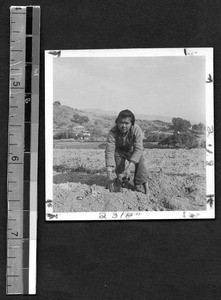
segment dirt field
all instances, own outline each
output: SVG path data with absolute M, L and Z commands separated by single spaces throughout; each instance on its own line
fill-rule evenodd
M 54 212 L 73 212 L 94 211 L 98 212 L 105 211 L 157 211 L 162 210 L 166 211 L 189 210 L 206 210 L 206 153 L 204 149 L 193 149 L 189 150 L 179 149 L 144 149 L 144 155 L 149 175 L 150 198 L 149 201 L 142 192 L 133 191 L 132 181 L 127 188 L 119 188 L 115 187 L 115 192 L 111 193 L 106 188 L 106 180 L 104 154 L 104 150 L 98 149 L 55 149 L 53 158 L 54 170 L 54 179 L 53 198 Z

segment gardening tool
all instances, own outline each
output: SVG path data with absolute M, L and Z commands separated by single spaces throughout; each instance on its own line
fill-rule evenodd
M 114 181 L 114 176 L 112 170 L 107 170 L 107 187 L 111 193 L 116 192 L 120 192 L 120 189 L 126 187 L 128 187 L 128 184 L 130 181 L 131 180 L 130 177 L 126 177 L 125 174 L 118 174 L 116 179 Z
M 119 181 L 122 188 L 126 187 L 130 181 L 130 177 L 126 177 L 125 174 L 118 174 L 118 181 Z

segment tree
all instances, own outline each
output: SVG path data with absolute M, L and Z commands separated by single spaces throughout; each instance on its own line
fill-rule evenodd
M 173 118 L 172 121 L 174 130 L 177 131 L 184 132 L 188 131 L 191 127 L 191 126 L 190 122 L 184 119 L 180 118 Z
M 194 124 L 192 127 L 192 129 L 201 133 L 205 132 L 206 128 L 204 124 L 202 123 L 198 123 L 200 124 Z
M 195 136 L 189 132 L 188 132 L 181 134 L 180 134 L 176 132 L 177 133 L 175 133 L 169 137 L 159 142 L 158 145 L 163 145 L 168 147 L 187 148 L 194 148 L 198 146 L 198 144 L 197 140 Z
M 53 104 L 57 106 L 60 106 L 62 104 L 58 101 L 55 101 Z

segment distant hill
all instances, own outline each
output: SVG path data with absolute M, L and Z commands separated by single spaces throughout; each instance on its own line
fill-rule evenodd
M 64 106 L 57 102 L 54 102 L 53 109 L 53 124 L 54 134 L 60 132 L 64 131 L 76 132 L 76 133 L 81 131 L 90 133 L 91 137 L 102 139 L 106 138 L 108 131 L 114 126 L 116 117 L 117 114 L 111 115 L 106 114 L 106 112 L 101 110 L 97 111 L 81 110 L 75 109 L 68 106 Z M 152 131 L 166 131 L 170 129 L 171 123 L 165 122 L 161 120 L 149 120 L 138 118 L 139 116 L 138 114 L 136 122 L 137 122 L 145 132 Z
M 155 115 L 135 114 L 135 116 L 137 119 L 144 120 L 159 120 L 165 122 L 171 122 L 172 118 L 172 117 L 167 116 Z M 89 112 L 100 115 L 117 116 L 119 112 L 112 111 L 108 111 L 99 109 L 84 109 L 84 111 Z
M 113 116 L 117 116 L 118 113 L 114 111 L 108 111 L 99 109 L 95 109 L 91 108 L 93 109 L 82 109 L 86 112 L 90 112 L 94 114 L 104 115 Z

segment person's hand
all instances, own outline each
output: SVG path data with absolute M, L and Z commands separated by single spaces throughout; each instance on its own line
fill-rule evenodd
M 107 177 L 108 181 L 113 180 L 113 167 L 109 166 L 111 167 L 107 167 L 106 169 Z
M 130 178 L 131 176 L 131 171 L 134 167 L 134 163 L 130 162 L 129 163 L 126 168 L 124 172 L 124 173 L 126 177 L 126 178 Z
M 127 167 L 124 172 L 124 173 L 126 177 L 126 178 L 130 178 L 131 174 L 130 168 L 128 167 Z
M 108 167 L 106 168 L 107 176 L 107 183 L 106 188 L 108 188 L 110 192 L 113 192 L 114 191 L 114 187 L 113 178 L 114 180 L 113 171 L 113 167 Z

